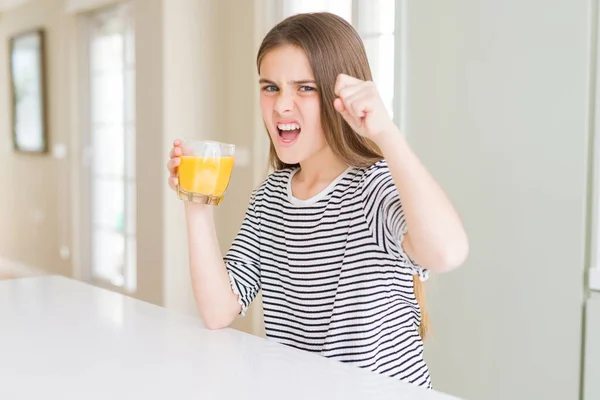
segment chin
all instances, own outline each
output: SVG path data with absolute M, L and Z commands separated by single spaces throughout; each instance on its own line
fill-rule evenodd
M 300 160 L 300 157 L 298 157 L 297 152 L 291 151 L 291 149 L 287 149 L 276 145 L 272 143 L 274 149 L 278 159 L 282 162 L 288 165 L 292 165 L 299 164 Z
M 278 150 L 276 150 L 277 155 L 279 159 L 280 160 L 284 163 L 288 165 L 292 165 L 299 164 L 300 162 L 300 157 L 289 154 L 284 154 L 287 152 L 282 152 Z

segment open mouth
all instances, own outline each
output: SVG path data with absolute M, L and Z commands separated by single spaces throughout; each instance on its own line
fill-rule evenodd
M 296 141 L 301 131 L 301 129 L 298 123 L 278 123 L 277 127 L 279 134 L 280 139 L 283 144 L 290 144 Z

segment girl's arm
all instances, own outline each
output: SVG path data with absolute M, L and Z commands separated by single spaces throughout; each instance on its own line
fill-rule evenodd
M 376 143 L 382 151 L 389 168 L 400 197 L 408 230 L 402 244 L 404 251 L 418 264 L 435 272 L 445 272 L 460 266 L 466 259 L 468 252 L 468 239 L 459 217 L 457 213 L 444 192 L 422 164 L 399 131 L 397 127 L 392 125 L 388 131 L 381 132 L 377 137 Z
M 214 209 L 210 206 L 185 202 L 185 207 L 191 279 L 194 296 L 200 315 L 208 329 L 216 329 L 228 326 L 241 310 L 241 305 L 231 286 L 227 269 L 221 253 L 217 237 L 214 219 Z M 176 192 L 178 182 L 177 171 L 181 161 L 181 157 L 185 152 L 182 141 L 178 139 L 174 141 L 167 167 L 169 173 L 168 184 Z
M 229 326 L 241 311 L 241 306 L 238 301 L 238 296 L 233 292 L 230 280 L 221 252 L 215 227 L 213 206 L 189 203 L 185 204 L 191 281 L 194 295 L 199 312 L 206 326 L 210 329 L 219 329 Z
M 388 165 L 402 204 L 406 222 L 408 228 L 401 246 L 411 259 L 425 268 L 437 272 L 449 271 L 463 263 L 468 253 L 468 240 L 459 217 L 443 191 L 431 176 L 412 151 L 398 129 L 390 118 L 374 83 L 369 81 L 363 81 L 345 74 L 340 74 L 337 79 L 334 90 L 337 97 L 334 102 L 334 106 L 356 133 L 375 142 L 382 151 Z

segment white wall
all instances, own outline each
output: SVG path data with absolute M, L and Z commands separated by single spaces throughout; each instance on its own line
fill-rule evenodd
M 435 388 L 470 399 L 577 399 L 579 391 L 584 262 L 588 122 L 590 2 L 586 1 L 559 0 L 499 1 L 459 0 L 447 2 L 424 0 L 407 2 L 407 87 L 406 132 L 412 145 L 454 201 L 466 224 L 472 249 L 466 267 L 451 274 L 434 278 L 430 288 L 433 336 L 425 346 Z
M 62 0 L 39 0 L 35 1 L 10 1 L 0 5 L 9 7 L 0 16 L 0 220 L 3 227 L 0 231 L 0 257 L 12 264 L 19 264 L 57 274 L 69 274 L 71 270 L 71 261 L 60 256 L 60 247 L 70 244 L 69 203 L 68 160 L 55 159 L 51 153 L 57 144 L 69 143 L 69 107 L 71 82 L 67 78 L 72 71 L 66 61 L 69 55 L 69 17 L 62 13 Z M 9 76 L 9 40 L 13 35 L 41 27 L 45 32 L 45 85 L 47 106 L 46 113 L 49 152 L 45 154 L 32 154 L 18 153 L 13 150 L 12 109 Z
M 137 147 L 136 151 L 137 219 L 137 266 L 138 290 L 135 296 L 147 301 L 163 305 L 165 301 L 164 276 L 170 272 L 162 261 L 165 253 L 164 239 L 167 228 L 164 220 L 166 201 L 163 197 L 165 182 L 162 178 L 166 165 L 167 150 L 163 147 L 164 133 L 163 124 L 166 118 L 164 108 L 166 95 L 162 81 L 165 64 L 165 45 L 163 41 L 164 20 L 162 9 L 163 0 L 133 0 L 133 6 L 136 41 L 136 127 Z
M 585 331 L 586 343 L 586 350 L 584 362 L 584 395 L 583 400 L 592 400 L 600 398 L 600 371 L 600 293 L 594 293 L 591 297 L 586 309 L 586 327 Z

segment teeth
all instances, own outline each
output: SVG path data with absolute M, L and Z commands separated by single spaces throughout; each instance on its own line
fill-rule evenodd
M 290 123 L 292 124 L 279 124 L 277 125 L 278 129 L 282 130 L 287 131 L 293 130 L 300 129 L 300 127 L 299 125 L 295 123 Z

